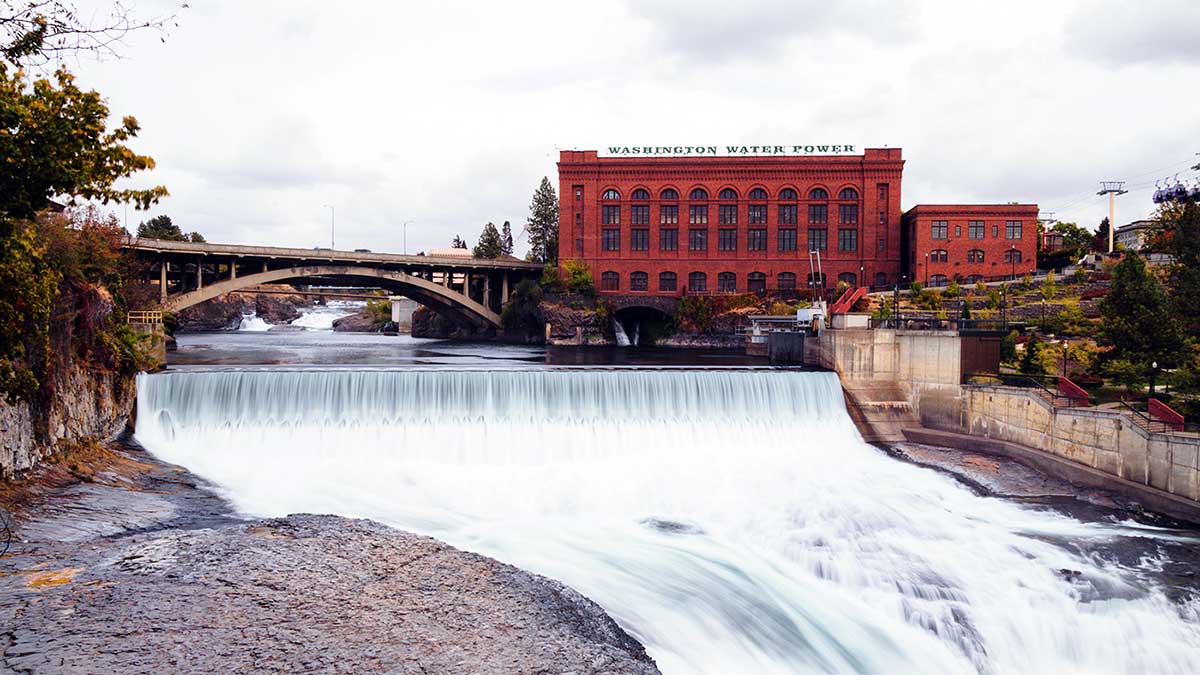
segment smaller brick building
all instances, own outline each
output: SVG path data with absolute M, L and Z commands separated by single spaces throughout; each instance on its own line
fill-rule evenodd
M 1033 272 L 1036 266 L 1038 206 L 1029 204 L 993 204 L 989 205 L 916 205 L 902 216 L 902 237 L 905 250 L 905 268 L 908 278 L 930 286 L 943 285 L 954 279 L 964 284 Z

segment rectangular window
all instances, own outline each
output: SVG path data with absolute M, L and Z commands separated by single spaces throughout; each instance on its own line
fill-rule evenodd
M 767 251 L 767 230 L 762 228 L 754 228 L 747 231 L 747 251 Z
M 659 278 L 659 290 L 664 291 L 673 292 L 677 290 L 677 278 L 676 274 L 667 272 L 669 273 L 660 273 Z
M 662 205 L 660 208 L 660 224 L 678 224 L 678 205 Z
M 651 208 L 647 205 L 633 205 L 631 208 L 631 223 L 635 225 L 644 225 L 649 224 L 650 220 L 649 209 Z
M 720 229 L 719 234 L 718 249 L 721 251 L 737 251 L 737 229 Z
M 948 221 L 932 221 L 931 228 L 931 238 L 935 240 L 948 240 Z
M 1022 239 L 1022 222 L 1018 220 L 1006 221 L 1005 238 L 1008 239 L 1013 239 L 1017 240 Z
M 689 205 L 689 224 L 708 224 L 709 220 L 709 207 L 706 205 Z
M 620 224 L 620 206 L 616 205 L 607 206 L 602 206 L 602 224 Z
M 689 251 L 707 251 L 707 230 L 694 228 L 689 230 Z
M 635 228 L 631 230 L 631 242 L 630 246 L 632 251 L 647 251 L 649 248 L 649 230 L 644 228 Z
M 630 291 L 648 291 L 648 275 L 643 272 L 633 272 L 630 277 Z
M 808 208 L 808 212 L 809 216 L 808 221 L 811 224 L 826 224 L 828 221 L 828 206 L 824 204 L 811 204 Z
M 583 197 L 583 186 L 577 185 L 573 187 L 576 201 L 582 201 Z
M 883 253 L 886 249 L 886 238 L 878 238 L 878 251 Z
M 582 214 L 577 212 L 576 214 L 575 212 L 575 224 L 577 225 L 581 225 L 582 223 Z
M 664 229 L 660 230 L 660 250 L 665 251 L 676 251 L 678 248 L 678 229 Z
M 839 224 L 858 224 L 858 204 L 841 204 L 839 207 Z
M 886 205 L 888 198 L 888 192 L 889 186 L 885 183 L 878 183 L 877 186 L 878 201 Z
M 820 229 L 808 229 L 808 251 L 825 251 L 827 248 L 827 229 L 822 228 Z
M 723 205 L 725 204 L 719 206 L 719 224 L 737 224 L 737 205 Z
M 879 223 L 882 225 L 886 225 L 888 221 L 887 215 L 887 211 L 882 210 L 878 212 L 879 218 Z
M 993 225 L 992 228 L 992 234 L 993 238 L 998 238 L 999 236 L 999 230 L 998 225 Z
M 753 204 L 748 207 L 748 220 L 750 224 L 767 224 L 767 205 L 763 204 Z
M 857 237 L 858 231 L 855 229 L 839 229 L 838 238 L 838 250 L 842 252 L 852 252 L 857 250 Z
M 606 272 L 601 275 L 601 290 L 612 291 L 619 290 L 619 276 L 614 272 Z
M 582 256 L 583 252 L 583 238 L 576 238 L 575 243 L 576 253 Z
M 607 251 L 620 251 L 620 229 L 602 229 L 602 250 Z
M 783 252 L 795 251 L 797 248 L 797 230 L 792 228 L 778 229 L 778 241 L 777 245 L 778 251 Z
M 797 224 L 798 212 L 797 205 L 793 204 L 789 204 L 785 205 L 780 205 L 778 210 L 779 222 L 780 225 L 793 225 Z
M 961 224 L 956 224 L 955 227 L 955 237 L 957 238 L 961 238 L 962 234 Z
M 985 235 L 985 226 L 983 221 L 968 221 L 968 239 L 984 239 Z

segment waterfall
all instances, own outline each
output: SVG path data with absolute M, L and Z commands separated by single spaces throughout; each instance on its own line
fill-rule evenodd
M 584 370 L 487 371 L 405 370 L 167 372 L 139 377 L 136 439 L 162 459 L 183 465 L 214 482 L 242 513 L 264 516 L 316 511 L 371 518 L 560 579 L 598 602 L 645 645 L 665 673 L 1200 673 L 1200 620 L 1196 604 L 1174 604 L 1149 572 L 1161 559 L 1123 564 L 1078 552 L 1063 542 L 1105 542 L 1121 537 L 1157 537 L 1160 532 L 1125 524 L 1091 524 L 1003 500 L 979 497 L 942 474 L 900 462 L 863 443 L 847 415 L 835 374 L 741 370 Z
M 614 334 L 618 346 L 622 346 L 626 347 L 631 346 L 630 340 L 623 326 L 615 317 L 612 321 Z
M 237 330 L 251 332 L 264 332 L 271 329 L 274 325 L 267 322 L 252 312 L 249 314 L 243 314 L 243 317 Z

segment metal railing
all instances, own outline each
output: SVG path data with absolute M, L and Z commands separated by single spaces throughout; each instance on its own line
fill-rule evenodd
M 127 317 L 127 322 L 131 324 L 137 323 L 146 324 L 163 324 L 163 312 L 160 310 L 145 310 L 143 311 L 129 311 Z
M 895 315 L 887 318 L 871 318 L 871 324 L 872 328 L 888 328 L 910 330 L 937 330 L 967 332 L 985 332 L 989 333 L 1004 332 L 1014 329 L 1022 329 L 1026 323 L 995 319 L 976 319 L 944 318 L 916 315 Z
M 1058 379 L 1019 374 L 999 373 L 969 373 L 963 375 L 963 384 L 984 384 L 997 383 L 1007 386 L 1030 389 L 1048 401 L 1056 407 L 1086 407 L 1094 403 L 1094 399 L 1090 397 L 1084 398 L 1076 392 L 1064 393 L 1058 386 Z M 1052 390 L 1046 383 L 1053 382 L 1056 386 Z

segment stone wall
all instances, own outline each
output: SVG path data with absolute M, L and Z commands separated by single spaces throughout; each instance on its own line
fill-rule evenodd
M 11 406 L 0 401 L 0 477 L 11 478 L 28 471 L 44 458 L 61 450 L 65 444 L 91 439 L 108 440 L 120 434 L 126 426 L 133 409 L 135 386 L 133 376 L 119 374 L 104 370 L 67 367 L 57 379 L 51 399 L 44 405 L 19 404 Z
M 965 386 L 960 423 L 934 427 L 1012 442 L 1039 450 L 1132 482 L 1151 487 L 1192 500 L 1200 500 L 1200 435 L 1174 433 L 1152 433 L 1134 423 L 1131 418 L 1118 412 L 1085 408 L 1056 408 L 1045 398 L 1030 390 L 999 386 Z

